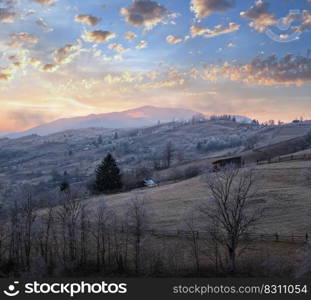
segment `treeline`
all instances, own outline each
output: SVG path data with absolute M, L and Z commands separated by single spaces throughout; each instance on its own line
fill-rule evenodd
M 95 210 L 88 206 L 86 202 L 78 197 L 78 192 L 68 188 L 58 194 L 58 206 L 52 205 L 40 210 L 37 201 L 29 190 L 25 189 L 20 193 L 20 198 L 13 203 L 6 215 L 2 216 L 0 240 L 0 261 L 2 276 L 57 276 L 90 275 L 94 273 L 109 274 L 123 274 L 140 273 L 140 268 L 142 229 L 146 228 L 144 211 L 140 200 L 134 199 L 130 202 L 124 213 L 119 216 L 102 202 Z
M 183 275 L 193 271 L 189 260 L 190 250 L 185 248 L 187 241 L 176 241 L 158 239 L 147 233 L 151 219 L 151 214 L 146 207 L 145 200 L 141 195 L 130 200 L 125 206 L 122 212 L 117 212 L 107 206 L 103 199 L 96 209 L 78 197 L 77 191 L 68 190 L 58 193 L 58 206 L 48 206 L 43 209 L 38 209 L 36 200 L 30 192 L 25 190 L 19 195 L 23 198 L 15 202 L 8 211 L 6 217 L 2 216 L 0 240 L 0 268 L 2 277 L 48 277 L 71 276 L 94 276 L 99 274 L 103 276 L 166 276 Z M 185 249 L 180 252 L 180 247 Z
M 199 140 L 196 145 L 196 149 L 201 152 L 205 152 L 218 151 L 238 147 L 242 147 L 246 150 L 253 149 L 260 140 L 259 136 L 255 134 L 231 134 L 229 135 L 223 135 L 211 136 L 207 138 Z

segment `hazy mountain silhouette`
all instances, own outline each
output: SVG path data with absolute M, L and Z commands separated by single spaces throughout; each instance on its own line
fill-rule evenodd
M 8 134 L 7 136 L 15 138 L 27 135 L 35 134 L 42 135 L 46 135 L 66 130 L 73 129 L 89 128 L 93 127 L 98 128 L 98 127 L 105 128 L 131 128 L 156 125 L 159 121 L 163 123 L 172 121 L 173 120 L 184 120 L 192 118 L 193 115 L 198 115 L 199 113 L 189 109 L 175 108 L 168 108 L 147 106 L 146 106 L 124 111 L 100 114 L 94 114 L 86 116 L 59 119 L 52 122 L 43 124 L 30 129 L 26 131 Z

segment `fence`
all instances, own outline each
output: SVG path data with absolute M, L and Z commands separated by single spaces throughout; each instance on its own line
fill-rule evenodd
M 289 161 L 296 160 L 311 160 L 311 154 L 301 154 L 299 155 L 294 155 L 282 156 L 274 158 L 269 159 L 267 160 L 257 161 L 257 165 L 261 165 L 265 164 L 276 163 Z
M 300 243 L 306 243 L 311 241 L 311 237 L 309 233 L 301 234 L 282 234 L 276 233 L 272 234 L 260 233 L 246 233 L 242 238 L 243 241 L 264 241 L 277 242 Z M 190 238 L 194 237 L 200 239 L 205 239 L 207 240 L 211 238 L 212 234 L 206 231 L 198 231 L 176 230 L 159 230 L 152 229 L 143 231 L 145 234 L 149 234 L 156 237 L 177 238 Z

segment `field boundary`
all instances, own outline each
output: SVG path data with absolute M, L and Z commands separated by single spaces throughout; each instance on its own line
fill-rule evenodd
M 301 234 L 283 234 L 275 233 L 271 234 L 263 233 L 245 233 L 242 238 L 243 241 L 262 241 L 279 242 L 302 243 L 302 242 L 306 243 L 311 242 L 311 234 L 307 233 Z M 177 230 L 160 230 L 150 229 L 148 230 L 144 230 L 144 234 L 147 234 L 158 237 L 184 238 L 188 238 L 205 239 L 205 240 L 212 239 L 213 235 L 213 232 L 203 231 Z
M 280 157 L 273 158 L 266 160 L 259 160 L 257 161 L 257 165 L 262 165 L 267 164 L 284 162 L 296 160 L 311 160 L 311 154 L 298 154 L 300 155 L 296 155 L 278 156 Z

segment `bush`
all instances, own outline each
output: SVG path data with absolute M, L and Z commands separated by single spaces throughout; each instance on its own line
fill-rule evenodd
M 143 166 L 142 166 L 132 170 L 124 173 L 123 178 L 122 176 L 123 181 L 124 189 L 127 190 L 144 187 L 145 185 L 143 180 L 148 179 L 152 178 L 153 173 L 151 169 L 147 167 Z
M 187 179 L 195 177 L 199 175 L 200 175 L 201 171 L 199 167 L 197 166 L 189 166 L 191 167 L 187 167 L 184 172 L 184 178 Z

